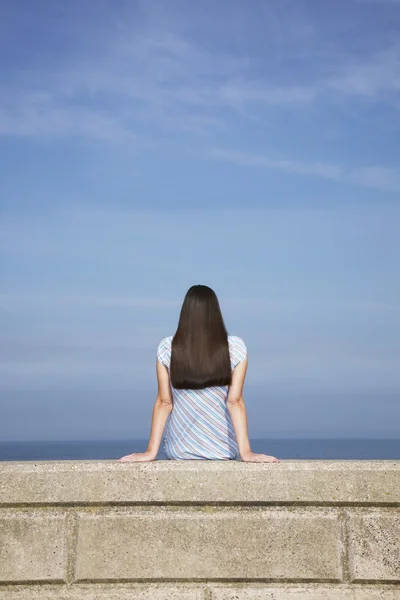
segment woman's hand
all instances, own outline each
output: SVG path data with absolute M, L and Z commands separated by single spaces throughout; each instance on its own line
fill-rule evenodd
M 280 462 L 280 460 L 276 457 L 263 454 L 259 454 L 251 452 L 247 452 L 249 453 L 244 454 L 241 458 L 243 462 Z
M 143 453 L 135 453 L 124 456 L 119 459 L 117 459 L 117 462 L 145 462 L 152 461 L 156 460 L 156 455 L 147 451 Z

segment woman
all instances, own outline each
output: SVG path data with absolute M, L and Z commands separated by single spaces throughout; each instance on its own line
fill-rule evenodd
M 248 362 L 246 346 L 241 338 L 227 334 L 217 297 L 212 289 L 203 285 L 194 285 L 187 291 L 182 307 L 176 335 L 163 338 L 158 346 L 156 366 L 158 382 L 158 395 L 153 409 L 151 432 L 147 450 L 143 453 L 136 453 L 121 457 L 118 462 L 155 461 L 162 440 L 164 452 L 168 459 L 195 459 L 228 460 L 240 457 L 244 462 L 281 462 L 277 458 L 268 455 L 252 453 L 248 437 L 246 410 L 242 393 Z

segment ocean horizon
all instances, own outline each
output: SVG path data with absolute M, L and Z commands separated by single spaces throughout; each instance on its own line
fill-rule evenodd
M 304 439 L 263 439 L 259 438 L 250 440 L 252 451 L 275 456 L 281 459 L 350 460 L 400 460 L 400 439 L 350 439 L 346 438 Z M 0 461 L 65 460 L 116 460 L 122 456 L 136 452 L 144 452 L 147 446 L 148 439 L 99 440 L 23 441 L 0 441 Z M 156 460 L 167 460 L 161 448 Z

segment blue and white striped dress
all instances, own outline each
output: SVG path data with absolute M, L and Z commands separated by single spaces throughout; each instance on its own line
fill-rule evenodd
M 226 406 L 226 402 L 229 386 L 215 386 L 202 389 L 176 389 L 171 385 L 173 400 L 173 409 L 167 422 L 163 438 L 163 449 L 167 459 L 203 459 L 226 460 L 238 458 L 239 452 L 231 418 Z M 240 363 L 244 361 L 247 355 L 247 350 L 242 338 L 235 336 L 228 336 L 228 343 L 232 370 Z M 156 358 L 170 370 L 171 346 L 173 335 L 160 340 Z

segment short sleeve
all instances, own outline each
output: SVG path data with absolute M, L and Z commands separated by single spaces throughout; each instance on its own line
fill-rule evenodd
M 232 336 L 231 341 L 231 362 L 232 368 L 235 368 L 236 366 L 244 361 L 247 355 L 247 349 L 245 344 L 242 338 L 236 336 Z
M 157 360 L 162 364 L 168 368 L 170 367 L 171 351 L 171 337 L 166 337 L 168 338 L 163 338 L 160 342 L 158 346 L 157 353 Z

